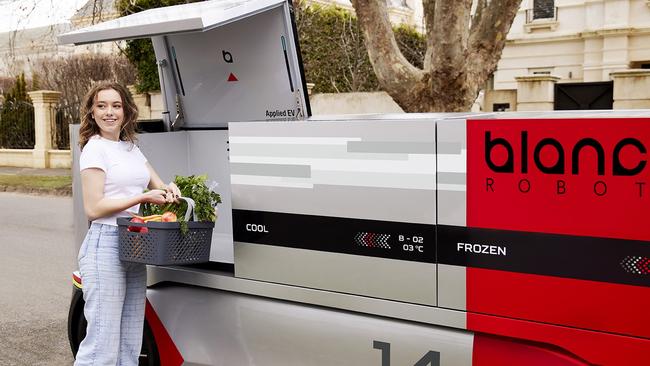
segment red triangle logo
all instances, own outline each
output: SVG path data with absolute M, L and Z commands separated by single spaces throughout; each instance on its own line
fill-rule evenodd
M 230 82 L 238 81 L 237 77 L 232 73 L 230 73 L 230 74 L 227 81 Z

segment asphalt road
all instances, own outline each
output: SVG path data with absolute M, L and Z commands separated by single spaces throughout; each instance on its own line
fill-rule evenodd
M 0 193 L 0 365 L 71 365 L 73 361 L 67 339 L 67 313 L 72 289 L 71 273 L 76 267 L 76 256 L 73 240 L 72 213 L 72 199 L 68 197 L 38 196 L 10 193 Z

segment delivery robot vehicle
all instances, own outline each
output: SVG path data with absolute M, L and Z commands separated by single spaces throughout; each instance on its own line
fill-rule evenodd
M 150 37 L 154 44 L 165 105 L 164 132 L 141 134 L 138 144 L 166 181 L 177 175 L 206 174 L 217 183 L 223 200 L 213 234 L 210 263 L 185 266 L 149 266 L 146 323 L 141 364 L 169 366 L 188 365 L 416 365 L 647 365 L 650 359 L 650 204 L 648 154 L 650 143 L 650 111 L 559 112 L 482 114 L 403 114 L 311 117 L 291 4 L 281 0 L 207 1 L 150 10 L 61 35 L 60 42 L 77 44 Z M 77 275 L 69 319 L 69 337 L 74 352 L 84 334 L 82 280 Z M 73 129 L 75 234 L 78 247 L 86 230 L 78 176 L 77 130 Z

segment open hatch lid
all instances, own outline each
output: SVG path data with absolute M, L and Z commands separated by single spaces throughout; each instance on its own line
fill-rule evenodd
M 291 1 L 283 0 L 215 0 L 151 9 L 59 35 L 59 43 L 81 44 L 151 37 L 154 46 L 165 110 L 163 117 L 169 129 L 224 128 L 228 122 L 276 120 L 303 120 L 311 115 L 295 26 Z
M 184 32 L 205 31 L 264 11 L 282 5 L 285 0 L 216 0 L 151 9 L 69 32 L 59 36 L 59 43 L 77 45 L 110 41 L 150 37 Z

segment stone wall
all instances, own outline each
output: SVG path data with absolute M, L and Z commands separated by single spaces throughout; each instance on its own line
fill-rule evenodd
M 482 111 L 488 112 L 497 111 L 517 111 L 517 90 L 489 90 L 485 92 L 484 102 Z M 505 110 L 502 108 L 507 108 Z
M 650 69 L 637 69 L 635 70 L 628 70 L 611 73 L 611 76 L 614 81 L 614 109 L 650 109 Z
M 497 104 L 511 104 L 511 111 L 549 111 L 554 109 L 554 86 L 561 78 L 550 75 L 530 75 L 517 77 L 517 90 L 488 90 L 485 94 L 484 112 L 494 111 L 493 106 Z M 650 109 L 650 69 L 631 69 L 629 70 L 617 71 L 610 74 L 614 86 L 613 99 L 613 109 Z
M 382 113 L 403 113 L 403 111 L 386 92 L 359 92 L 357 93 L 329 93 L 315 94 L 310 97 L 310 102 L 312 115 L 345 114 Z

